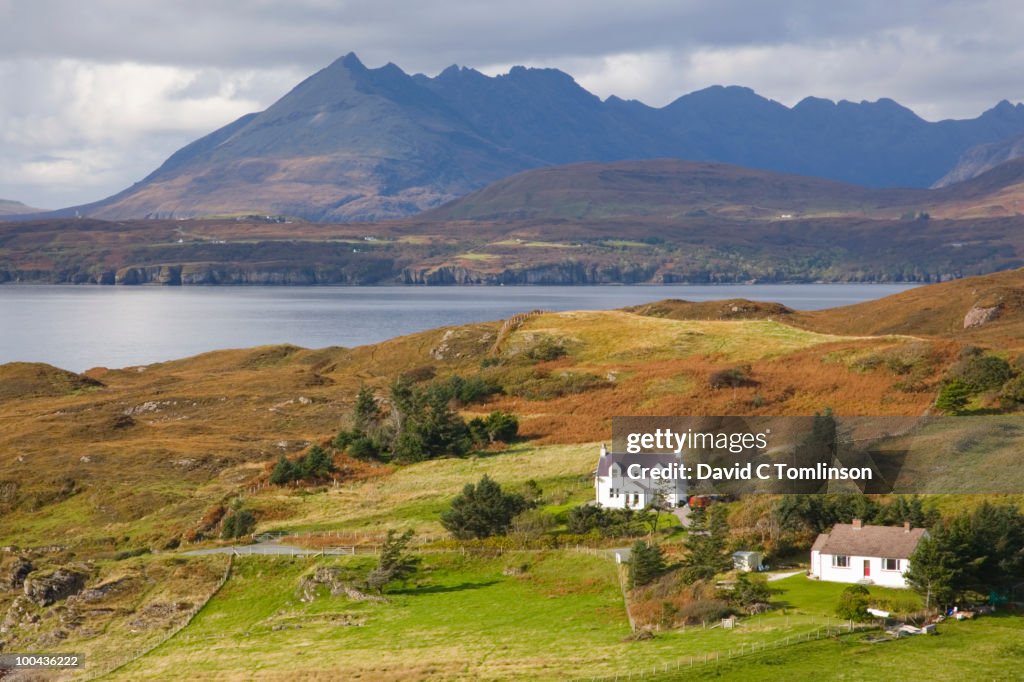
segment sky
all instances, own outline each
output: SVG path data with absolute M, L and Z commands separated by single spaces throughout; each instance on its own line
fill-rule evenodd
M 449 0 L 396 2 L 389 0 L 88 0 L 0 0 L 0 197 L 50 209 L 97 200 L 139 181 L 176 149 L 246 113 L 264 109 L 302 79 L 351 50 L 370 68 L 393 62 L 407 72 L 434 75 L 453 63 L 496 75 L 517 64 L 560 68 L 602 99 L 613 94 L 659 107 L 686 93 L 715 84 L 747 86 L 790 107 L 807 95 L 856 101 L 891 97 L 929 120 L 975 117 L 1001 100 L 1024 101 L 1024 15 L 1017 0 L 942 1 L 922 0 L 831 2 L 792 0 L 759 1 L 622 0 Z

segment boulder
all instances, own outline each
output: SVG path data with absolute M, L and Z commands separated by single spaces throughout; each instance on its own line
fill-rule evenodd
M 1000 308 L 998 305 L 989 307 L 973 306 L 964 317 L 963 328 L 967 329 L 981 326 L 995 319 L 999 316 Z
M 0 590 L 14 590 L 19 589 L 23 586 L 25 579 L 34 568 L 32 564 L 27 558 L 19 556 L 4 566 L 3 571 L 0 575 Z
M 24 593 L 26 597 L 39 606 L 47 606 L 77 593 L 83 589 L 88 578 L 88 572 L 79 567 L 59 567 L 53 570 L 32 572 L 24 579 Z

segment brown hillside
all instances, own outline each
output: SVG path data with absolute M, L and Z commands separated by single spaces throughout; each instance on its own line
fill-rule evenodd
M 99 381 L 90 377 L 77 374 L 42 363 L 13 362 L 0 366 L 0 401 L 33 397 L 52 397 L 70 395 L 84 390 L 102 388 L 103 384 Z
M 602 163 L 585 163 L 544 168 L 522 172 L 420 216 L 427 221 L 465 220 L 598 219 L 656 216 L 668 220 L 713 216 L 732 219 L 777 219 L 781 216 L 879 215 L 898 218 L 901 207 L 922 203 L 929 192 L 915 189 L 874 189 L 825 179 L 751 169 L 730 164 L 666 159 Z
M 640 315 L 686 320 L 770 319 L 821 333 L 874 336 L 890 334 L 949 337 L 982 344 L 1015 348 L 1024 344 L 1024 268 L 1004 272 L 924 286 L 873 301 L 818 311 L 796 311 L 778 304 L 738 299 L 697 303 L 677 300 L 667 300 L 625 309 Z

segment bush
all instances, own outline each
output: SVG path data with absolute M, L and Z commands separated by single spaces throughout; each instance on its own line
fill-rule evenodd
M 981 392 L 998 388 L 1012 378 L 1014 372 L 1007 361 L 999 357 L 991 355 L 973 355 L 960 363 L 954 371 L 951 378 L 959 380 L 972 392 Z
M 645 534 L 649 531 L 647 523 L 650 514 L 645 510 L 635 511 L 631 509 L 607 509 L 592 505 L 581 505 L 570 510 L 566 520 L 568 533 L 580 535 L 595 533 L 601 537 L 633 537 Z
M 567 350 L 561 341 L 549 336 L 544 336 L 539 341 L 526 351 L 525 356 L 528 359 L 534 361 L 552 361 L 567 355 Z
M 459 375 L 453 375 L 446 381 L 435 385 L 434 389 L 442 392 L 448 400 L 452 400 L 460 405 L 467 405 L 484 401 L 491 396 L 501 392 L 501 387 L 495 382 L 478 375 L 473 377 L 465 378 Z
M 377 459 L 381 454 L 376 443 L 366 436 L 360 436 L 351 442 L 347 449 L 348 454 L 356 459 L 365 460 Z
M 756 386 L 760 384 L 751 377 L 751 367 L 747 365 L 717 371 L 711 374 L 709 378 L 709 384 L 712 388 L 716 389 L 732 387 L 733 388 Z
M 734 611 L 726 602 L 718 599 L 709 599 L 692 602 L 678 610 L 676 618 L 688 624 L 704 623 L 716 621 L 733 615 Z
M 485 474 L 477 485 L 467 484 L 459 495 L 452 501 L 450 509 L 441 514 L 441 524 L 457 539 L 485 538 L 490 536 L 507 534 L 514 518 L 529 506 L 521 495 L 503 492 L 500 485 Z
M 325 478 L 336 469 L 332 459 L 320 445 L 313 445 L 307 452 L 294 462 L 288 460 L 284 454 L 280 455 L 271 473 L 269 480 L 272 485 L 284 485 L 293 481 Z
M 254 531 L 256 523 L 255 517 L 251 511 L 247 510 L 240 510 L 228 514 L 225 518 L 222 527 L 222 538 L 227 539 L 242 537 L 250 534 Z
M 611 383 L 605 379 L 591 373 L 581 372 L 561 372 L 557 374 L 549 374 L 545 372 L 540 372 L 531 378 L 506 388 L 508 393 L 531 400 L 549 400 L 568 395 L 580 394 L 592 390 L 609 387 Z
M 1002 400 L 1010 405 L 1024 403 L 1024 374 L 1009 380 L 1003 387 L 1000 395 Z
M 836 608 L 836 613 L 841 619 L 857 622 L 864 622 L 870 620 L 870 615 L 867 611 L 870 600 L 870 591 L 862 585 L 850 585 L 841 592 L 839 603 Z
M 935 405 L 938 409 L 950 414 L 955 414 L 961 411 L 967 404 L 969 400 L 971 392 L 968 386 L 961 379 L 953 379 L 943 385 L 937 397 Z
M 469 432 L 475 444 L 482 445 L 497 442 L 511 442 L 518 434 L 518 420 L 514 415 L 499 411 L 491 412 L 486 418 L 473 418 L 468 424 Z

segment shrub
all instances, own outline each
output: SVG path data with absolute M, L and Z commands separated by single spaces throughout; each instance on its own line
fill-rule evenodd
M 449 509 L 441 514 L 441 524 L 457 539 L 485 538 L 490 536 L 508 534 L 513 518 L 527 508 L 528 504 L 521 495 L 503 492 L 500 485 L 485 474 L 477 485 L 467 484 L 459 495 L 453 500 Z
M 943 385 L 936 400 L 936 407 L 946 413 L 955 414 L 962 410 L 968 403 L 971 392 L 968 386 L 961 379 L 953 379 Z
M 223 522 L 222 529 L 222 538 L 227 539 L 242 537 L 251 534 L 255 528 L 256 520 L 252 512 L 248 510 L 241 510 L 230 513 L 226 516 Z
M 421 558 L 407 554 L 406 549 L 413 536 L 413 530 L 408 530 L 399 536 L 395 530 L 390 529 L 382 546 L 377 566 L 371 571 L 366 580 L 366 587 L 379 593 L 389 584 L 393 582 L 405 582 L 414 575 L 418 568 Z
M 676 614 L 676 618 L 688 624 L 705 623 L 723 619 L 733 615 L 734 611 L 726 602 L 718 599 L 707 599 L 693 602 L 682 607 Z
M 381 454 L 376 443 L 371 439 L 365 436 L 361 436 L 352 441 L 347 450 L 348 454 L 357 459 L 364 460 L 368 460 L 377 459 Z
M 732 387 L 733 388 L 753 386 L 760 384 L 751 377 L 751 367 L 747 365 L 722 370 L 712 373 L 709 378 L 709 384 L 712 388 L 716 389 Z
M 436 376 L 436 371 L 433 366 L 428 365 L 414 368 L 401 374 L 401 379 L 402 379 L 410 383 L 418 383 L 431 380 Z
M 870 600 L 870 591 L 862 585 L 851 585 L 844 589 L 840 596 L 840 600 L 836 608 L 836 613 L 840 618 L 854 622 L 863 622 L 871 619 L 867 611 Z
M 474 442 L 480 445 L 497 442 L 511 442 L 518 434 L 518 420 L 514 415 L 499 411 L 491 412 L 486 418 L 474 418 L 468 424 L 469 431 Z
M 561 372 L 557 374 L 548 374 L 542 372 L 529 379 L 513 385 L 507 388 L 508 393 L 531 400 L 549 400 L 568 395 L 582 394 L 591 390 L 609 387 L 611 383 L 605 379 L 591 373 L 581 372 Z
M 730 601 L 743 608 L 749 608 L 757 604 L 765 604 L 770 601 L 771 591 L 764 576 L 754 575 L 747 573 L 741 573 L 735 585 L 728 596 Z
M 561 341 L 549 336 L 544 336 L 524 353 L 526 358 L 533 361 L 552 361 L 567 355 L 567 350 Z
M 1024 403 L 1024 374 L 1009 380 L 1003 387 L 1000 395 L 1003 401 L 1009 404 L 1017 404 Z
M 998 388 L 1012 378 L 1013 372 L 1007 361 L 999 357 L 991 355 L 974 355 L 961 362 L 954 371 L 952 378 L 959 380 L 972 392 L 980 392 Z

